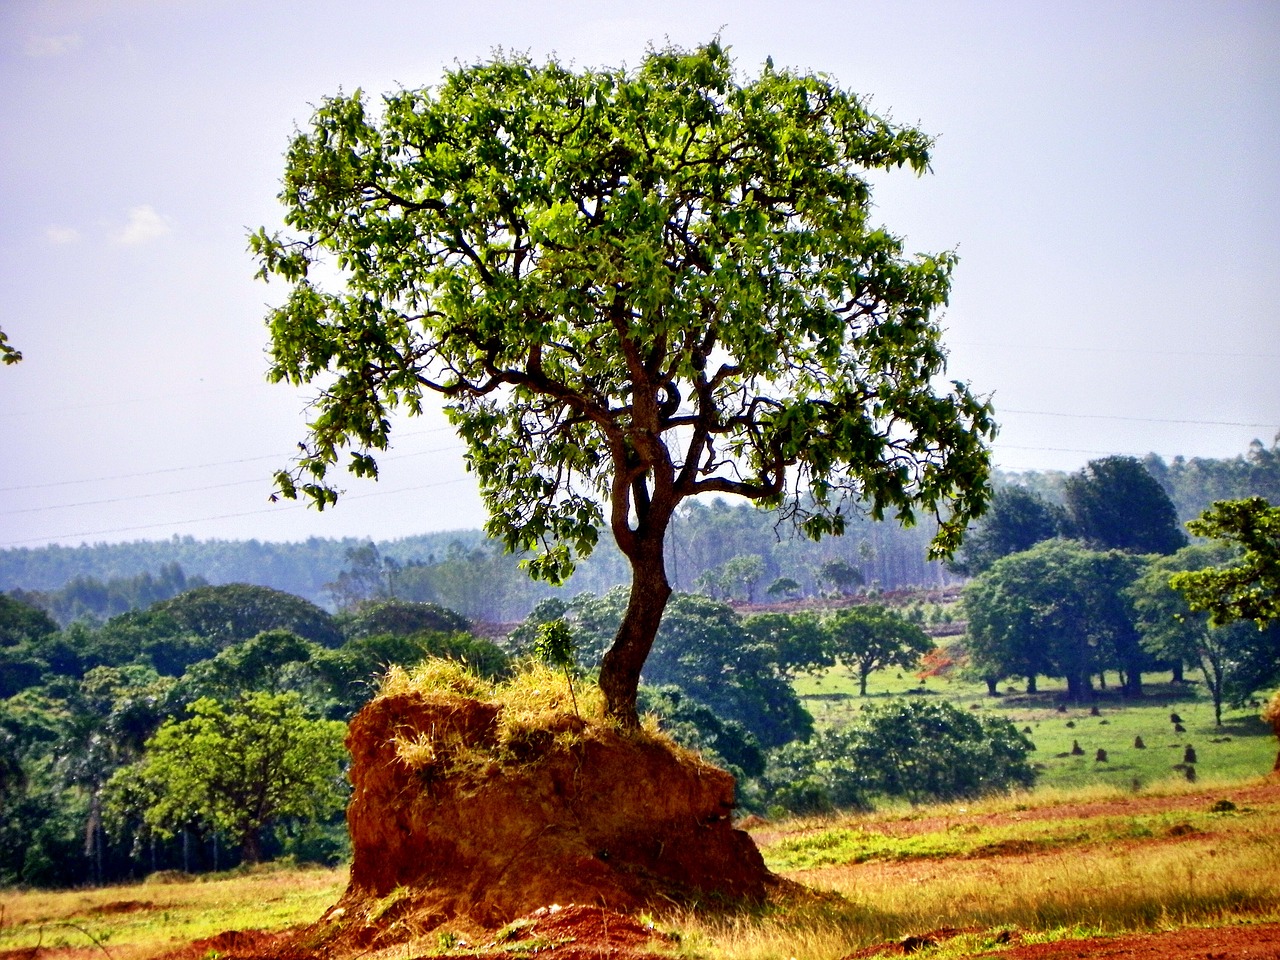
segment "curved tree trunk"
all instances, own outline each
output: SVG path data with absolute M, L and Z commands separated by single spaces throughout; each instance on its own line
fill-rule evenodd
M 663 529 L 636 540 L 630 559 L 632 570 L 632 584 L 627 608 L 615 639 L 603 657 L 598 684 L 605 696 L 607 713 L 630 729 L 639 725 L 636 703 L 641 671 L 655 639 L 666 604 L 672 592 L 666 573 L 663 545 Z

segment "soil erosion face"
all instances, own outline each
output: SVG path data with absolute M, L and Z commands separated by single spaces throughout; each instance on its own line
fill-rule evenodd
M 735 780 L 729 774 L 642 732 L 630 736 L 564 713 L 548 725 L 501 732 L 501 706 L 455 695 L 413 693 L 376 698 L 353 719 L 347 742 L 352 755 L 353 796 L 347 813 L 354 852 L 350 884 L 340 904 L 320 924 L 346 939 L 362 927 L 366 943 L 409 938 L 448 923 L 455 929 L 460 921 L 490 930 L 548 904 L 589 904 L 625 912 L 691 898 L 763 899 L 771 877 L 751 838 L 730 824 Z

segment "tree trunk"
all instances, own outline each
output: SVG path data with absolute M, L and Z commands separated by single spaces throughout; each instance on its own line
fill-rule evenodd
M 1038 691 L 1036 674 L 1029 674 L 1026 679 L 1026 692 L 1029 694 L 1036 694 Z
M 630 560 L 632 569 L 632 584 L 627 608 L 615 639 L 602 660 L 598 684 L 605 696 L 607 713 L 625 727 L 635 729 L 639 724 L 636 702 L 641 672 L 657 633 L 666 604 L 672 592 L 666 573 L 663 546 L 663 530 L 637 540 Z
M 257 828 L 246 833 L 242 840 L 241 854 L 242 862 L 248 864 L 256 864 L 262 861 L 262 853 L 260 832 Z
M 1141 669 L 1135 665 L 1131 665 L 1126 673 L 1124 683 L 1124 695 L 1128 698 L 1141 698 L 1143 695 L 1143 690 Z
M 1092 686 L 1089 672 L 1084 670 L 1070 672 L 1067 676 L 1068 688 L 1067 694 L 1069 700 L 1076 703 L 1083 702 L 1092 692 Z
M 984 678 L 987 688 L 988 695 L 993 697 L 998 696 L 998 678 L 989 676 Z

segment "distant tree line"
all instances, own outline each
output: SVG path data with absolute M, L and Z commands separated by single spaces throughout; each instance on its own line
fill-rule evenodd
M 46 612 L 8 594 L 0 597 L 0 883 L 51 885 L 110 882 L 165 869 L 202 871 L 280 855 L 327 862 L 344 856 L 343 724 L 373 692 L 388 665 L 411 666 L 430 655 L 460 660 L 484 675 L 501 676 L 532 651 L 547 623 L 564 623 L 582 674 L 593 672 L 623 613 L 625 590 L 540 600 L 531 616 L 498 644 L 475 636 L 466 617 L 438 605 L 381 598 L 354 603 L 336 616 L 300 597 L 253 584 L 198 587 L 96 624 L 81 619 L 62 629 Z M 676 739 L 736 772 L 746 809 L 813 809 L 818 793 L 788 791 L 786 770 L 805 754 L 797 745 L 813 739 L 813 720 L 791 686 L 798 674 L 840 666 L 862 681 L 875 670 L 912 667 L 933 644 L 909 616 L 870 602 L 832 612 L 741 614 L 724 602 L 696 593 L 674 597 L 644 678 L 642 703 Z M 856 788 L 859 804 L 890 795 L 926 795 L 934 786 L 877 779 L 863 769 Z M 987 776 L 937 795 L 970 794 L 1022 782 Z M 828 784 L 820 796 L 833 803 L 853 787 Z M 883 734 L 866 728 L 866 752 Z M 815 759 L 837 742 L 819 739 Z
M 1187 526 L 1196 534 L 1219 540 L 1190 544 L 1168 495 L 1143 464 L 1134 458 L 1106 457 L 1063 479 L 1061 505 L 1025 487 L 1008 486 L 996 493 L 989 514 L 975 527 L 953 566 L 974 576 L 964 591 L 969 665 L 995 693 L 998 682 L 1017 676 L 1034 692 L 1038 676 L 1065 678 L 1068 698 L 1087 701 L 1111 670 L 1127 696 L 1140 696 L 1143 673 L 1162 667 L 1182 681 L 1186 667 L 1197 671 L 1212 699 L 1219 724 L 1223 702 L 1239 703 L 1280 679 L 1280 607 L 1275 601 L 1280 585 L 1280 514 L 1262 497 L 1218 502 Z
M 133 610 L 153 600 L 147 589 L 178 587 L 173 574 L 182 570 L 191 584 L 244 582 L 273 587 L 333 609 L 376 595 L 436 603 L 478 620 L 509 622 L 521 619 L 544 597 L 603 592 L 627 579 L 625 561 L 612 545 L 604 541 L 562 590 L 531 581 L 519 568 L 519 561 L 477 530 L 435 533 L 382 542 L 312 538 L 299 544 L 176 538 L 166 541 L 0 550 L 0 590 L 23 590 L 64 626 L 84 616 L 101 622 L 117 614 L 128 597 Z M 925 548 L 933 532 L 926 524 L 911 529 L 852 516 L 844 536 L 814 542 L 795 536 L 777 513 L 719 500 L 689 502 L 672 524 L 667 566 L 676 590 L 739 600 L 783 599 L 874 586 L 884 590 L 954 584 L 981 571 L 992 556 L 1027 548 L 1046 534 L 1091 539 L 1067 525 L 1077 517 L 1104 524 L 1108 508 L 1124 512 L 1126 500 L 1103 497 L 1099 503 L 1069 507 L 1074 475 L 1035 471 L 995 477 L 1000 494 L 951 567 L 925 560 Z M 1122 463 L 1118 489 L 1141 474 L 1155 480 L 1174 507 L 1174 535 L 1181 536 L 1181 523 L 1200 514 L 1216 500 L 1258 496 L 1280 502 L 1280 437 L 1268 448 L 1256 440 L 1245 454 L 1226 459 L 1107 458 Z M 360 582 L 362 560 L 374 548 L 375 581 Z

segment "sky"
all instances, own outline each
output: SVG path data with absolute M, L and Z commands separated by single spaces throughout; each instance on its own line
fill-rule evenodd
M 693 46 L 719 35 L 746 76 L 771 56 L 777 65 L 824 72 L 893 118 L 935 135 L 931 174 L 878 177 L 874 215 L 914 251 L 956 250 L 960 258 L 944 323 L 951 376 L 992 397 L 1000 427 L 993 458 L 1001 470 L 1076 470 L 1100 455 L 1233 457 L 1280 431 L 1280 5 L 1271 0 L 1153 2 L 817 2 L 569 2 L 252 0 L 3 0 L 0 28 L 0 326 L 25 360 L 0 369 L 0 548 L 173 538 L 286 540 L 348 536 L 382 538 L 482 526 L 485 514 L 456 438 L 436 411 L 398 425 L 377 483 L 351 478 L 337 507 L 320 513 L 296 503 L 270 503 L 271 479 L 305 435 L 307 391 L 267 383 L 265 316 L 285 287 L 256 281 L 246 236 L 259 226 L 280 229 L 283 150 L 325 96 L 360 89 L 371 95 L 437 83 L 449 65 L 482 61 L 500 47 L 583 67 L 636 65 L 649 43 Z

